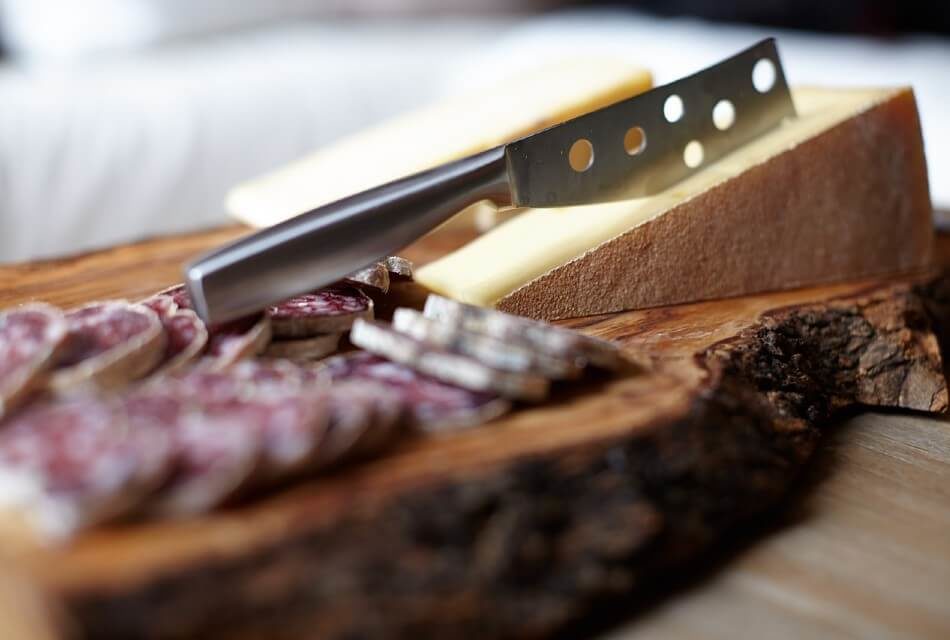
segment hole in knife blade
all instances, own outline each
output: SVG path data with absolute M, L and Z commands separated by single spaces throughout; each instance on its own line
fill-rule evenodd
M 753 68 L 752 75 L 752 80 L 754 88 L 760 93 L 766 93 L 771 90 L 775 83 L 776 79 L 776 68 L 771 60 L 764 58 L 757 61 Z
M 624 147 L 627 154 L 633 156 L 642 152 L 646 146 L 646 135 L 644 130 L 638 126 L 634 126 L 627 130 L 624 137 Z
M 735 109 L 732 102 L 724 99 L 717 102 L 713 109 L 712 114 L 713 123 L 717 129 L 724 131 L 732 127 L 735 121 Z
M 692 168 L 696 168 L 702 164 L 704 156 L 704 150 L 702 144 L 697 140 L 690 141 L 685 147 L 683 154 L 683 160 L 687 167 Z
M 684 111 L 684 105 L 682 99 L 676 94 L 672 94 L 665 100 L 663 108 L 664 116 L 669 123 L 674 123 L 678 121 L 683 117 Z
M 592 166 L 594 159 L 594 152 L 593 147 L 590 141 L 584 138 L 580 138 L 574 142 L 569 151 L 568 158 L 570 166 L 574 171 L 583 172 L 587 170 Z

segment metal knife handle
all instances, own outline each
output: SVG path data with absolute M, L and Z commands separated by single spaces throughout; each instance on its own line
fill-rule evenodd
M 404 247 L 466 207 L 478 201 L 489 199 L 501 204 L 511 204 L 505 148 L 501 146 L 430 170 L 409 176 L 307 212 L 200 257 L 185 268 L 186 283 L 198 314 L 207 322 L 222 322 L 258 311 L 270 304 L 335 282 L 351 272 Z

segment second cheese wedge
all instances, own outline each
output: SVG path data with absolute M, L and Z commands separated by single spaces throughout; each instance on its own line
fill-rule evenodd
M 509 79 L 498 86 L 472 95 L 458 97 L 397 118 L 328 146 L 290 165 L 237 187 L 228 194 L 227 208 L 234 217 L 252 226 L 267 227 L 314 208 L 373 187 L 510 141 L 555 124 L 643 92 L 652 87 L 652 76 L 645 69 L 621 59 L 610 57 L 580 58 L 549 64 Z
M 600 205 L 528 211 L 418 271 L 417 280 L 431 290 L 461 301 L 537 318 L 554 319 L 746 294 L 924 268 L 932 259 L 931 207 L 918 114 L 911 89 L 875 90 L 799 89 L 792 92 L 800 116 L 656 196 Z

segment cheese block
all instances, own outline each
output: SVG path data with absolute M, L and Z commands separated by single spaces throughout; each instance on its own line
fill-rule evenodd
M 611 57 L 582 58 L 563 60 L 513 77 L 496 87 L 471 95 L 459 97 L 409 113 L 325 147 L 294 163 L 234 188 L 228 195 L 226 205 L 229 212 L 241 221 L 256 227 L 270 226 L 302 212 L 364 190 L 461 157 L 482 151 L 647 90 L 653 85 L 650 73 L 641 67 L 622 59 Z
M 433 291 L 460 301 L 542 319 L 553 319 L 739 295 L 922 268 L 930 264 L 932 253 L 932 214 L 919 121 L 914 96 L 910 89 L 835 89 L 803 88 L 792 91 L 798 116 L 658 195 L 613 203 L 544 210 L 530 210 L 483 235 L 462 248 L 417 270 L 416 280 Z

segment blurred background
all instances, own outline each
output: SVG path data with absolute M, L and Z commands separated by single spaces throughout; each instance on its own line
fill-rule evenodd
M 850 0 L 647 0 L 608 4 L 544 0 L 17 0 L 0 0 L 0 263 L 69 254 L 122 241 L 225 224 L 224 197 L 229 188 L 365 126 L 441 98 L 473 91 L 540 63 L 589 52 L 623 56 L 652 70 L 658 85 L 697 70 L 768 35 L 777 36 L 791 84 L 914 85 L 920 105 L 935 205 L 950 207 L 950 8 L 947 2 Z

